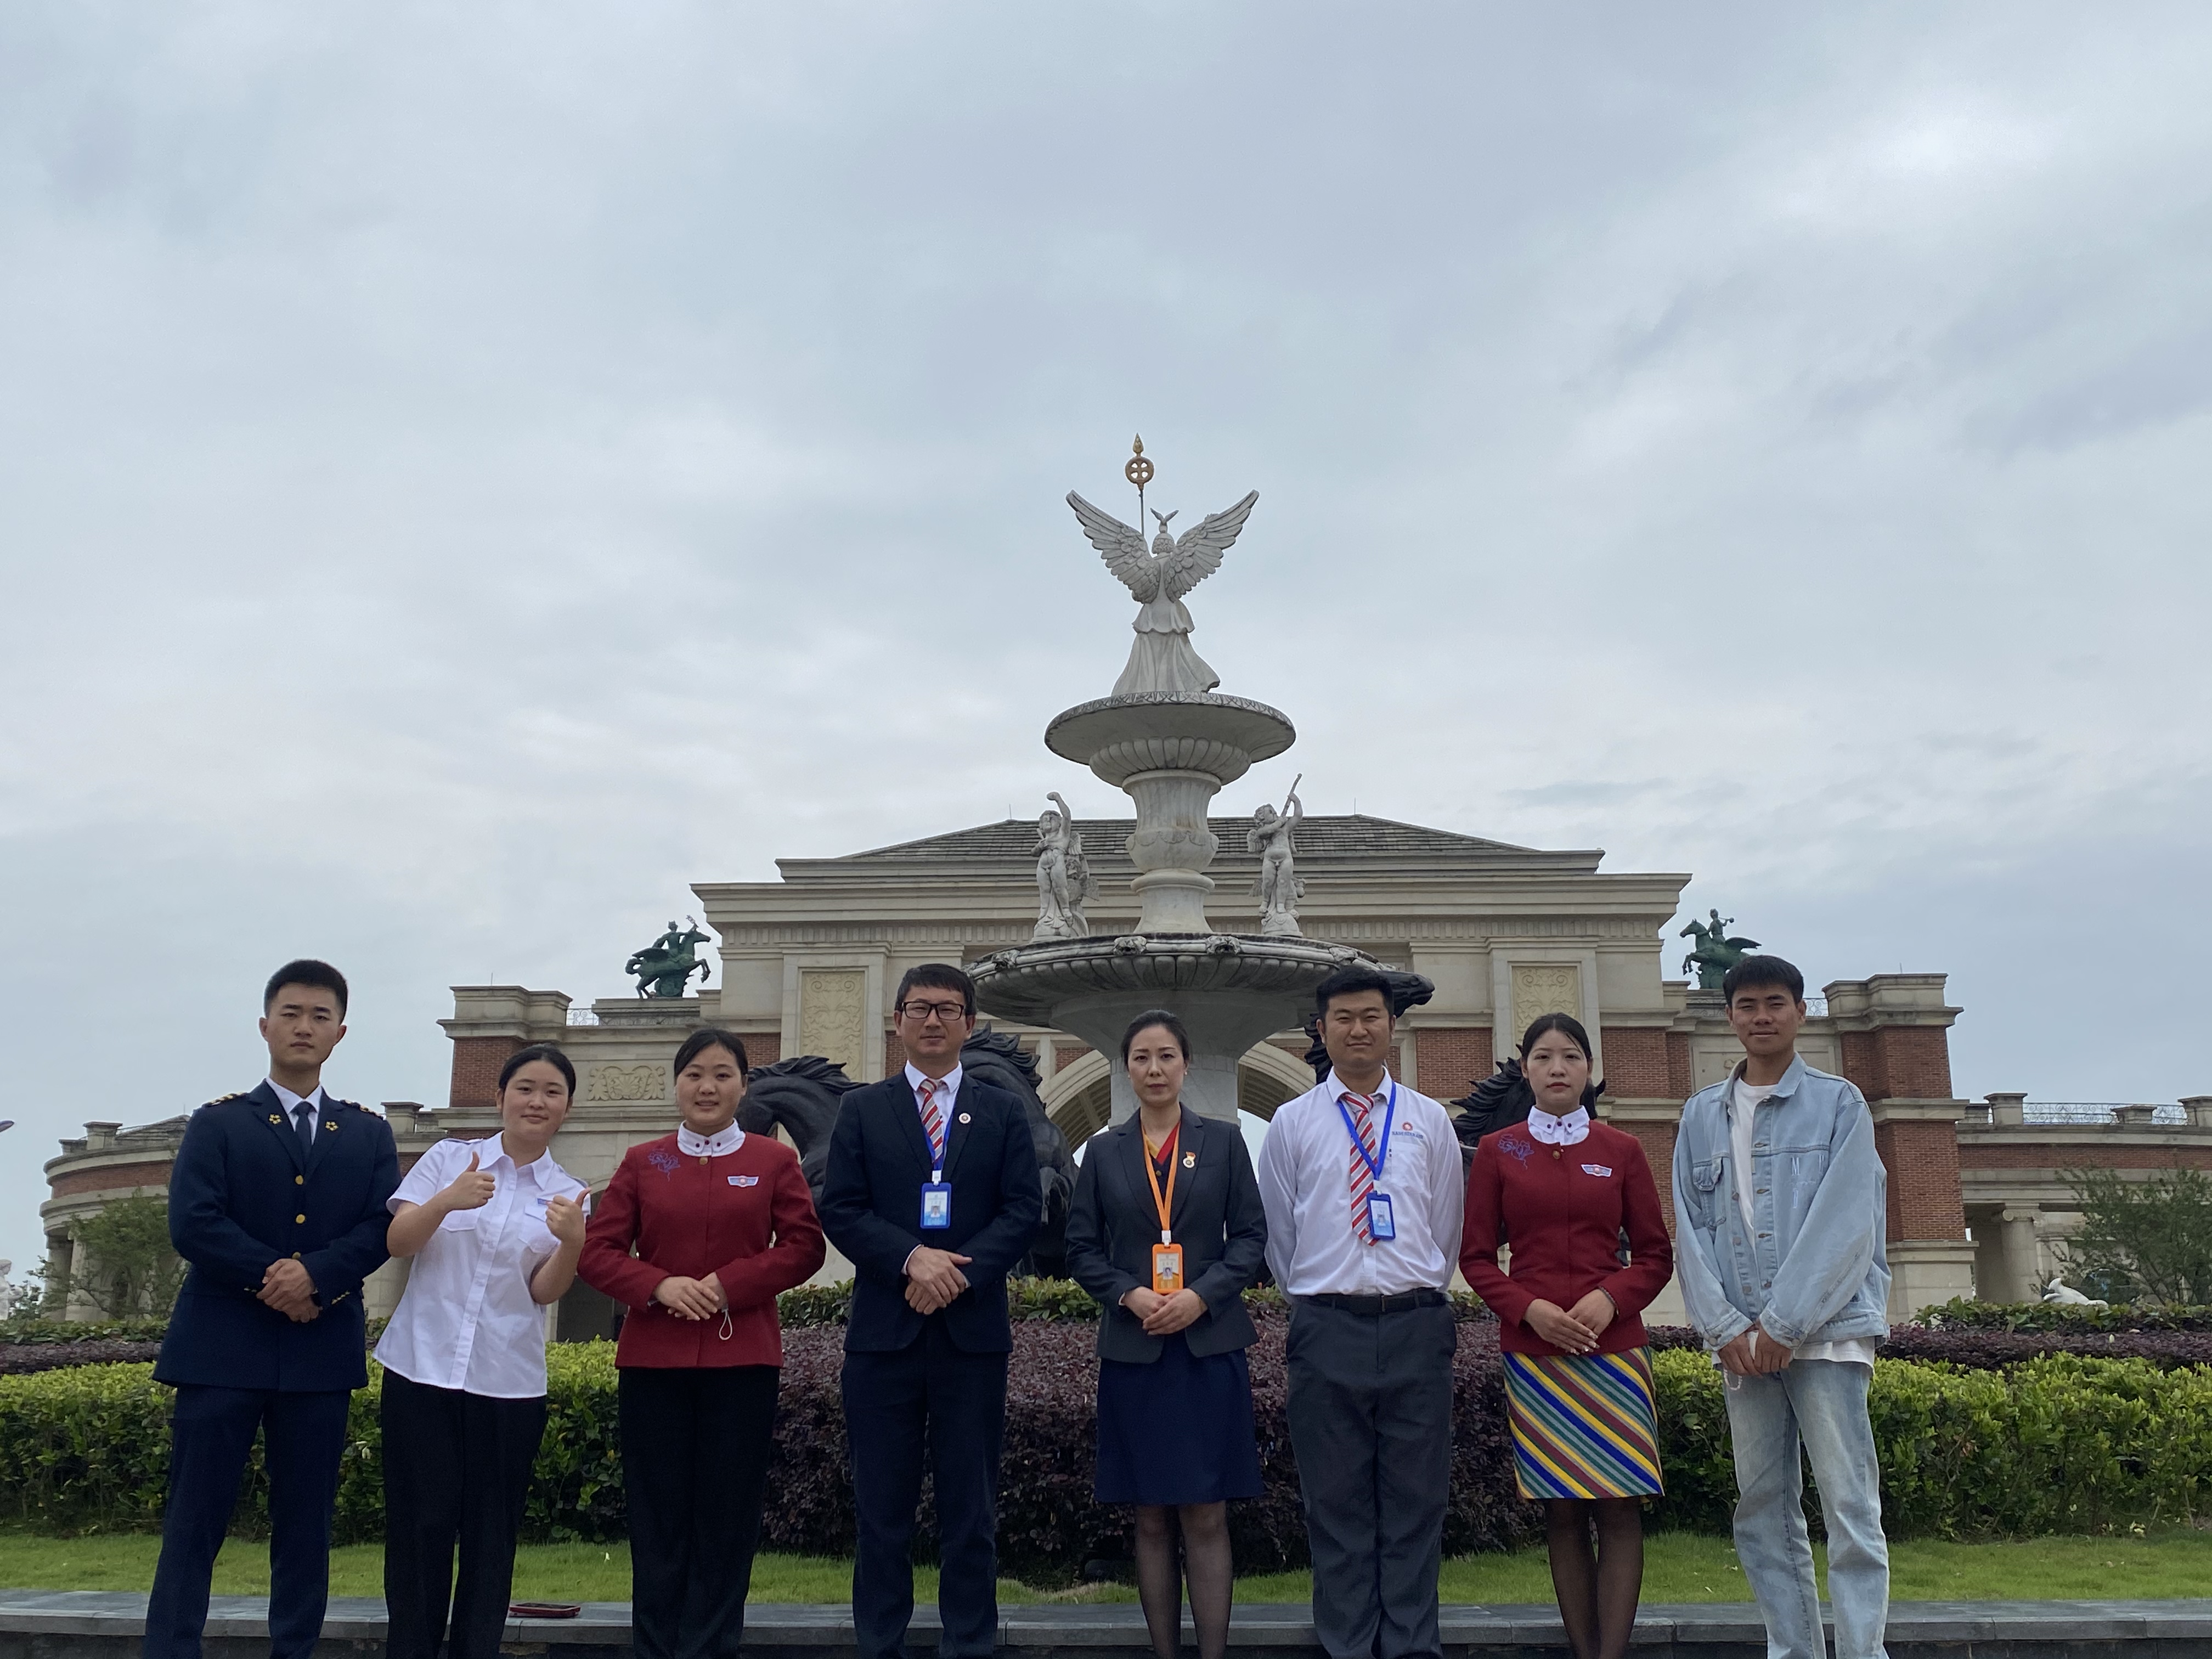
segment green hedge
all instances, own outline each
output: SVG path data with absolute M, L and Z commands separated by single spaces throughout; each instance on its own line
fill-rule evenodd
M 1923 1309 L 1917 1316 L 1917 1322 L 1936 1329 L 1965 1329 L 2052 1334 L 2154 1332 L 2212 1333 L 2212 1307 L 2114 1305 L 2105 1309 L 2045 1303 L 2002 1304 L 1956 1297 L 1949 1302 Z
M 2142 1361 L 2055 1355 L 1999 1371 L 1884 1360 L 1876 1364 L 1869 1405 L 1881 1462 L 1885 1522 L 1892 1535 L 1962 1537 L 2098 1532 L 2212 1513 L 2212 1368 L 2160 1369 Z M 149 1365 L 119 1364 L 0 1378 L 0 1520 L 52 1533 L 154 1528 L 160 1522 L 171 1391 L 152 1382 Z M 530 1495 L 526 1528 L 533 1538 L 611 1538 L 624 1531 L 612 1344 L 557 1345 L 549 1355 L 550 1424 Z M 1655 1354 L 1668 1492 L 1654 1523 L 1705 1532 L 1724 1532 L 1735 1495 L 1722 1379 L 1702 1354 L 1681 1351 Z M 336 1518 L 341 1541 L 371 1540 L 382 1535 L 377 1380 L 355 1396 Z M 263 1526 L 266 1493 L 257 1454 L 239 1516 L 242 1531 Z
M 2021 1536 L 2124 1530 L 2137 1523 L 2185 1521 L 2212 1512 L 2212 1367 L 2160 1368 L 2141 1359 L 2106 1359 L 2056 1353 L 1998 1371 L 1890 1360 L 1876 1361 L 1869 1405 L 1881 1462 L 1884 1524 L 1891 1536 Z M 1667 1486 L 1658 1523 L 1707 1533 L 1725 1530 L 1735 1496 L 1722 1378 L 1706 1358 L 1691 1352 L 1654 1355 Z M 1817 1496 L 1808 1487 L 1807 1512 L 1817 1519 Z
M 0 1322 L 0 1345 L 39 1346 L 106 1340 L 158 1340 L 166 1334 L 167 1317 L 138 1317 L 94 1323 L 31 1317 L 20 1317 Z

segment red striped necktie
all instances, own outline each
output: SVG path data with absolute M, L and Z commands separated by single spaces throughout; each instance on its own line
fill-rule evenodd
M 944 1115 L 937 1103 L 936 1094 L 944 1086 L 939 1079 L 925 1079 L 921 1086 L 921 1115 L 929 1144 L 933 1164 L 941 1167 L 944 1160 L 945 1127 Z
M 1342 1097 L 1351 1109 L 1359 1141 L 1365 1148 L 1364 1156 L 1357 1146 L 1352 1151 L 1349 1173 L 1351 1200 L 1355 1232 L 1363 1243 L 1373 1244 L 1369 1201 L 1376 1182 L 1370 1162 L 1376 1150 L 1371 1113 L 1376 1104 L 1375 1097 L 1346 1091 Z

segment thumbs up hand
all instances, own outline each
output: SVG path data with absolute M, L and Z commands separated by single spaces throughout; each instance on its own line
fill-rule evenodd
M 492 1198 L 497 1184 L 492 1176 L 480 1170 L 481 1154 L 472 1151 L 467 1168 L 440 1195 L 447 1212 L 480 1208 Z

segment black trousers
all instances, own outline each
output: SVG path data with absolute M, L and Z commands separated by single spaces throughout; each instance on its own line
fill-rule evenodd
M 780 1370 L 769 1365 L 714 1368 L 623 1368 L 619 1373 L 619 1418 L 633 1575 L 633 1648 L 637 1659 L 735 1659 L 743 1636 L 744 1608 L 761 1524 L 764 1486 L 772 1450 Z
M 1437 1577 L 1452 1458 L 1453 1358 L 1457 1338 L 1450 1305 L 1419 1307 L 1378 1316 L 1359 1315 L 1301 1298 L 1293 1306 L 1286 1348 L 1288 1422 L 1297 1460 L 1312 1560 L 1312 1615 L 1316 1640 L 1328 1659 L 1441 1659 Z
M 942 1316 L 932 1316 L 914 1344 L 896 1352 L 847 1352 L 841 1388 L 851 1454 L 858 1527 L 853 1598 L 855 1644 L 861 1659 L 906 1659 L 905 1636 L 913 1610 L 912 1546 L 927 1448 L 940 1534 L 939 1659 L 987 1659 L 997 1644 L 995 1515 L 1004 1425 L 1008 1354 L 963 1352 L 946 1335 Z
M 307 1659 L 319 1638 L 327 1601 L 331 1517 L 351 1393 L 346 1390 L 295 1393 L 184 1383 L 179 1387 L 172 1416 L 172 1444 L 161 1547 L 147 1613 L 143 1659 L 200 1659 L 214 1562 L 226 1535 L 256 1430 L 264 1433 L 270 1489 L 271 1593 L 269 1621 L 272 1659 Z
M 545 1397 L 505 1399 L 422 1385 L 387 1369 L 384 1375 L 381 1409 L 386 1510 L 385 1591 L 388 1612 L 387 1659 L 434 1659 L 450 1629 L 450 1659 L 495 1659 L 507 1621 L 517 1539 L 531 1474 L 548 1417 Z M 459 1579 L 453 1577 L 457 1543 Z

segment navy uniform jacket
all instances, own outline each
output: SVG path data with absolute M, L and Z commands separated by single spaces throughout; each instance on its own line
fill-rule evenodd
M 931 1175 L 929 1148 L 915 1097 L 902 1071 L 885 1080 L 852 1090 L 843 1097 L 832 1133 L 819 1216 L 826 1237 L 854 1264 L 855 1276 L 845 1346 L 854 1352 L 897 1352 L 921 1336 L 925 1318 L 905 1301 L 904 1263 L 918 1243 L 972 1256 L 963 1270 L 970 1287 L 941 1311 L 946 1334 L 957 1348 L 970 1353 L 1007 1352 L 1012 1346 L 1004 1279 L 1030 1248 L 1042 1218 L 1042 1184 L 1026 1111 L 1018 1097 L 963 1076 L 948 1127 L 944 1174 L 951 1192 L 951 1227 L 925 1231 L 920 1226 L 921 1188 Z
M 354 1389 L 367 1382 L 363 1280 L 388 1259 L 386 1203 L 399 1181 L 395 1141 L 386 1121 L 354 1104 L 325 1097 L 311 1152 L 303 1158 L 295 1127 L 267 1082 L 252 1091 L 203 1106 L 192 1115 L 169 1177 L 168 1209 L 172 1244 L 191 1267 L 164 1338 L 154 1375 L 160 1382 L 299 1392 Z M 256 1299 L 268 1267 L 285 1256 L 299 1259 L 313 1281 L 323 1311 L 311 1322 L 296 1322 Z

